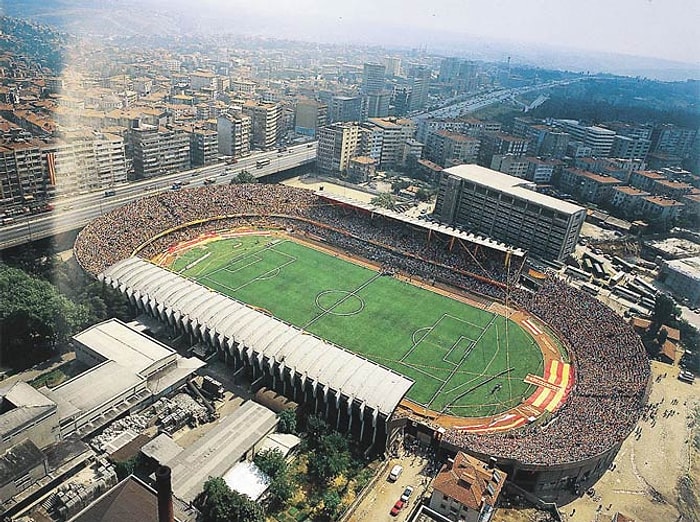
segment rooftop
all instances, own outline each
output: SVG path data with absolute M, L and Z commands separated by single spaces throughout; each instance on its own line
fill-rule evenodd
M 700 280 L 700 256 L 674 260 L 666 262 L 666 265 L 670 267 L 674 270 L 697 280 Z
M 56 403 L 51 400 L 28 384 L 19 380 L 18 382 L 6 388 L 0 390 L 0 435 L 9 435 L 22 427 L 30 424 L 34 422 L 40 417 L 52 411 L 56 411 Z
M 475 510 L 480 510 L 483 504 L 495 505 L 507 475 L 506 473 L 495 468 L 489 469 L 487 464 L 460 451 L 456 456 L 453 463 L 445 465 L 433 481 L 433 489 L 457 501 L 462 505 Z
M 74 340 L 100 354 L 106 360 L 114 361 L 120 366 L 134 373 L 141 373 L 157 362 L 169 357 L 177 357 L 176 352 L 154 339 L 129 327 L 117 319 L 111 319 L 92 326 L 74 336 Z
M 501 173 L 478 165 L 468 164 L 449 168 L 444 171 L 449 174 L 502 192 L 521 199 L 527 200 L 551 209 L 571 215 L 585 210 L 580 206 L 545 195 L 526 188 L 531 182 L 525 182 L 520 178 Z
M 30 440 L 28 439 L 14 445 L 0 456 L 0 489 L 14 479 L 21 477 L 40 464 L 44 461 L 45 457 L 39 448 Z M 1 496 L 0 500 L 4 500 Z
M 174 458 L 171 462 L 173 493 L 184 502 L 191 502 L 200 492 L 208 477 L 222 477 L 235 464 L 257 443 L 277 426 L 277 417 L 272 411 L 252 401 L 247 401 L 239 409 L 219 420 L 218 425 Z
M 625 185 L 623 186 L 614 187 L 613 190 L 623 193 L 630 196 L 646 196 L 650 195 L 650 193 L 637 188 L 632 186 Z

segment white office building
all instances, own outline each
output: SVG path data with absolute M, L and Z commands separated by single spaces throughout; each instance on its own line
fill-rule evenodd
M 530 255 L 548 259 L 563 259 L 573 251 L 586 215 L 584 208 L 534 191 L 534 183 L 479 166 L 470 164 L 457 166 L 443 170 L 434 215 L 441 222 L 459 227 L 470 232 L 483 235 L 528 250 Z

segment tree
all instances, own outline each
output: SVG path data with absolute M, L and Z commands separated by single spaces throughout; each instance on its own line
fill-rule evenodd
M 331 489 L 325 492 L 322 497 L 323 507 L 323 513 L 330 518 L 334 518 L 338 514 L 341 504 L 341 499 L 337 491 Z
M 272 479 L 273 479 L 287 472 L 287 463 L 282 453 L 277 449 L 271 449 L 262 451 L 255 455 L 254 462 L 262 472 Z
M 429 200 L 431 196 L 430 192 L 423 188 L 419 188 L 416 192 L 416 199 L 417 199 L 424 202 Z
M 392 183 L 391 187 L 393 194 L 397 194 L 402 190 L 407 188 L 410 186 L 410 182 L 403 180 L 399 180 Z
M 672 298 L 661 293 L 656 296 L 654 308 L 653 318 L 657 329 L 661 327 L 662 325 L 667 324 L 672 321 L 679 315 L 680 311 L 674 302 Z
M 88 324 L 89 318 L 88 310 L 85 306 L 76 304 L 60 294 L 51 283 L 30 275 L 21 270 L 0 263 L 0 349 L 2 356 L 0 363 L 18 369 L 26 368 L 49 357 L 57 344 L 64 342 L 81 328 Z
M 661 327 L 663 328 L 660 328 L 657 334 L 656 341 L 661 347 L 664 344 L 668 337 L 668 331 L 665 327 Z
M 96 323 L 112 317 L 116 317 L 125 321 L 129 321 L 134 317 L 129 307 L 128 299 L 118 291 L 107 285 L 88 276 L 73 258 L 58 265 L 52 281 L 61 292 L 74 302 L 84 305 L 88 309 L 90 323 Z
M 390 193 L 382 193 L 377 196 L 371 199 L 370 203 L 373 205 L 391 210 L 395 209 L 396 203 L 395 197 Z
M 258 183 L 258 180 L 253 174 L 246 170 L 242 170 L 239 174 L 232 178 L 230 184 L 256 183 Z
M 278 418 L 278 431 L 281 433 L 295 434 L 297 430 L 297 415 L 295 410 L 291 409 L 281 411 L 277 416 Z
M 307 419 L 306 433 L 307 433 L 310 444 L 314 447 L 320 442 L 323 437 L 331 432 L 330 426 L 320 417 L 315 415 L 310 415 Z
M 352 461 L 349 449 L 349 445 L 347 439 L 339 433 L 332 433 L 328 435 L 322 436 L 316 449 L 309 457 L 308 465 L 309 473 L 315 477 L 320 482 L 326 482 L 336 476 L 345 473 L 348 469 Z
M 288 473 L 283 473 L 271 481 L 268 491 L 268 497 L 271 507 L 275 509 L 285 506 L 289 499 L 293 497 L 297 487 L 296 483 Z
M 245 495 L 232 491 L 221 477 L 210 477 L 205 483 L 202 492 L 194 499 L 194 505 L 202 513 L 204 522 L 265 522 L 265 517 L 262 507 Z

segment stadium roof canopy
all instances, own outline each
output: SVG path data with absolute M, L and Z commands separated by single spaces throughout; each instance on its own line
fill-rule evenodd
M 264 358 L 279 363 L 318 385 L 325 386 L 363 403 L 368 407 L 387 416 L 391 414 L 412 385 L 413 381 L 377 364 L 303 331 L 242 303 L 206 288 L 177 274 L 136 257 L 131 257 L 117 263 L 106 270 L 99 278 L 132 298 L 139 300 L 158 313 L 189 324 L 214 339 L 237 343 L 260 361 Z
M 387 217 L 403 223 L 419 227 L 479 245 L 503 252 L 509 252 L 513 255 L 521 257 L 525 256 L 525 250 L 485 237 L 462 231 L 462 230 L 442 224 L 410 216 L 345 196 L 322 191 L 315 192 L 319 197 L 360 208 L 369 212 Z

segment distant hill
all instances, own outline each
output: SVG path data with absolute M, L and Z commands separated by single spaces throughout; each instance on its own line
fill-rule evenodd
M 318 13 L 303 13 L 287 16 L 242 0 L 100 0 L 5 0 L 1 5 L 5 15 L 30 19 L 53 26 L 72 34 L 104 37 L 161 36 L 236 34 L 242 36 L 260 36 L 272 38 L 345 44 L 380 45 L 392 48 L 426 46 L 431 53 L 449 56 L 460 54 L 475 59 L 500 62 L 510 55 L 514 64 L 580 72 L 605 73 L 668 80 L 700 79 L 700 68 L 696 65 L 655 58 L 569 49 L 551 45 L 531 44 L 480 38 L 460 33 L 412 28 L 402 24 L 400 20 L 358 26 L 329 23 Z

